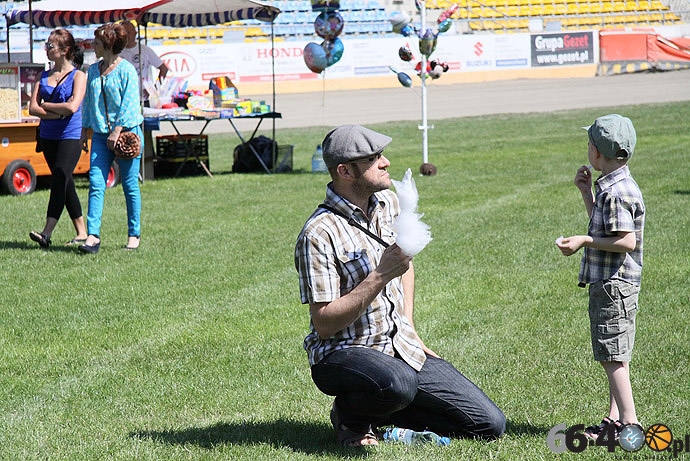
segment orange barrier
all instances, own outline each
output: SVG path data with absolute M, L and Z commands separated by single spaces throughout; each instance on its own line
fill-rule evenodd
M 600 51 L 600 62 L 597 75 L 608 75 L 653 70 L 673 70 L 690 68 L 690 39 L 685 38 L 667 39 L 658 34 L 652 29 L 635 29 L 631 31 L 621 30 L 602 30 L 599 35 Z

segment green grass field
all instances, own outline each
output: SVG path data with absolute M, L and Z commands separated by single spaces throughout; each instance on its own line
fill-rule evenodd
M 560 423 L 590 425 L 606 415 L 608 395 L 604 373 L 590 356 L 586 291 L 576 287 L 580 254 L 565 259 L 553 244 L 558 236 L 586 232 L 587 218 L 573 179 L 577 168 L 587 162 L 587 136 L 580 128 L 610 111 L 630 116 L 638 131 L 638 144 L 630 166 L 646 200 L 645 264 L 632 375 L 638 414 L 644 426 L 663 422 L 680 442 L 690 431 L 689 259 L 690 243 L 690 102 L 536 114 L 492 116 L 436 121 L 429 135 L 429 156 L 440 172 L 434 177 L 415 176 L 420 196 L 419 207 L 435 238 L 415 259 L 417 279 L 415 324 L 428 345 L 471 378 L 503 409 L 508 419 L 508 433 L 498 441 L 455 440 L 447 447 L 382 445 L 375 449 L 344 449 L 336 445 L 328 417 L 331 399 L 318 391 L 311 381 L 302 341 L 308 329 L 308 309 L 300 304 L 293 255 L 294 241 L 304 221 L 322 199 L 327 176 L 309 173 L 311 153 L 328 128 L 277 131 L 279 144 L 294 144 L 294 173 L 231 175 L 233 135 L 211 135 L 211 169 L 215 175 L 144 182 L 142 244 L 137 253 L 122 250 L 126 237 L 125 207 L 121 187 L 107 192 L 100 254 L 88 257 L 59 244 L 74 236 L 66 212 L 53 235 L 54 246 L 46 252 L 28 239 L 28 231 L 42 229 L 48 198 L 47 188 L 25 197 L 0 196 L 0 459 L 17 460 L 221 460 L 366 458 L 376 460 L 672 459 L 672 453 L 656 453 L 647 447 L 635 454 L 589 446 L 583 453 L 552 454 L 545 441 L 550 428 Z M 391 176 L 399 180 L 408 167 L 417 173 L 421 160 L 421 135 L 414 121 L 371 126 L 395 139 L 385 154 L 392 160 Z M 88 185 L 81 179 L 78 190 L 85 210 Z

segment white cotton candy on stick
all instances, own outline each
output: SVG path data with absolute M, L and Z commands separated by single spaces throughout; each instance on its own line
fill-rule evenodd
M 423 250 L 432 239 L 429 226 L 421 221 L 422 214 L 417 214 L 418 194 L 414 180 L 410 168 L 404 174 L 402 181 L 391 180 L 398 196 L 400 207 L 400 213 L 393 224 L 393 228 L 397 233 L 396 243 L 406 255 L 411 257 L 416 255 Z

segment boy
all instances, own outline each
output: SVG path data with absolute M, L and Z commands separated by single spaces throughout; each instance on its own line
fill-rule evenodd
M 643 235 L 645 207 L 640 189 L 632 177 L 627 164 L 633 153 L 636 142 L 636 133 L 630 119 L 616 114 L 611 114 L 596 119 L 587 129 L 589 138 L 588 151 L 589 167 L 582 166 L 578 169 L 574 182 L 581 193 L 590 221 L 587 235 L 577 235 L 557 240 L 557 246 L 566 257 L 585 247 L 579 274 L 579 287 L 589 286 L 589 306 L 590 328 L 594 359 L 600 362 L 608 377 L 610 402 L 609 412 L 599 425 L 594 425 L 585 429 L 585 436 L 594 439 L 610 424 L 614 424 L 618 435 L 626 425 L 638 425 L 629 374 L 629 367 L 635 336 L 635 317 L 637 312 L 643 257 Z M 596 195 L 592 192 L 591 168 L 603 173 L 594 183 Z

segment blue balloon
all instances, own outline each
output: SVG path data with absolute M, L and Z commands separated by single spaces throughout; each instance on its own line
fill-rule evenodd
M 414 28 L 408 24 L 401 28 L 400 32 L 403 36 L 407 37 L 414 33 Z
M 452 24 L 452 23 L 451 19 L 446 19 L 444 20 L 438 24 L 438 32 L 441 33 L 447 32 L 450 28 Z
M 397 75 L 399 81 L 404 87 L 408 87 L 408 88 L 412 86 L 412 80 L 406 73 L 402 72 L 398 72 Z
M 321 46 L 324 50 L 326 54 L 326 62 L 328 67 L 338 62 L 341 58 L 343 54 L 344 50 L 344 44 L 339 38 L 335 38 L 331 40 L 326 40 L 322 42 Z
M 309 42 L 304 49 L 303 56 L 305 63 L 310 70 L 315 73 L 321 73 L 327 66 L 327 58 L 326 53 L 322 46 L 312 42 Z

